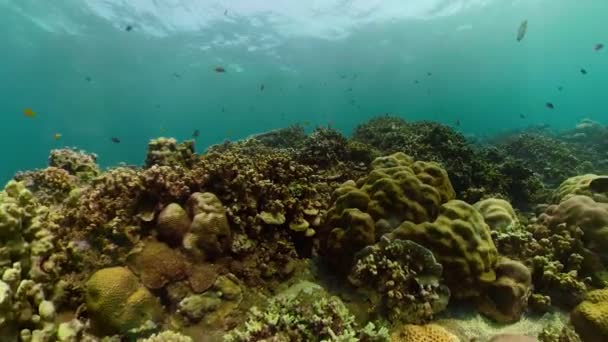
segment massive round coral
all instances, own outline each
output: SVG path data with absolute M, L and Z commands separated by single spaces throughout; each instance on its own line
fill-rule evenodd
M 444 276 L 446 283 L 454 295 L 459 298 L 475 296 L 479 294 L 483 287 L 495 281 L 496 277 L 494 269 L 498 257 L 498 253 L 490 235 L 490 229 L 479 212 L 472 206 L 462 201 L 452 200 L 440 206 L 439 216 L 432 222 L 417 223 L 406 221 L 388 235 L 392 238 L 411 240 L 423 246 L 432 251 L 439 262 L 444 268 Z

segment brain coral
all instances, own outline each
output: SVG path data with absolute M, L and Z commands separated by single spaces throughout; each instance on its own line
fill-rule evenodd
M 511 228 L 519 224 L 518 218 L 510 203 L 505 200 L 496 198 L 488 198 L 474 204 L 474 207 L 482 214 L 484 221 L 488 224 L 492 231 L 499 231 L 503 232 L 511 230 Z
M 445 309 L 449 299 L 449 290 L 441 282 L 442 267 L 435 259 L 431 251 L 411 241 L 403 240 L 390 240 L 384 235 L 378 243 L 365 248 L 356 254 L 356 261 L 349 277 L 350 282 L 359 288 L 371 293 L 370 300 L 381 315 L 387 316 L 392 322 L 413 323 L 421 323 L 429 320 L 437 313 Z
M 553 203 L 559 203 L 570 198 L 571 197 L 577 195 L 585 195 L 591 197 L 600 202 L 608 202 L 608 176 L 602 176 L 594 174 L 587 174 L 571 177 L 562 182 L 558 188 L 554 193 L 553 198 Z
M 89 314 L 93 321 L 102 332 L 107 334 L 120 333 L 125 333 L 129 330 L 139 327 L 148 320 L 155 321 L 161 320 L 162 308 L 156 298 L 143 286 L 139 282 L 136 276 L 125 267 L 113 267 L 99 270 L 93 274 L 86 284 L 86 303 Z
M 129 266 L 138 275 L 145 286 L 151 289 L 159 289 L 163 287 L 168 283 L 186 278 L 190 272 L 190 266 L 187 262 L 185 257 L 177 250 L 172 249 L 164 243 L 152 240 L 144 241 L 143 247 L 129 256 Z
M 540 220 L 550 229 L 557 229 L 557 225 L 575 226 L 579 227 L 584 233 L 583 239 L 587 247 L 599 253 L 606 253 L 608 246 L 608 203 L 599 203 L 589 197 L 580 195 L 576 195 L 571 197 L 557 205 L 553 205 L 547 208 L 546 212 L 540 216 Z
M 410 222 L 405 222 L 388 235 L 393 238 L 413 241 L 431 250 L 439 262 L 444 268 L 444 277 L 448 286 L 455 297 L 467 297 L 479 295 L 480 287 L 491 283 L 496 279 L 494 269 L 497 260 L 498 254 L 490 235 L 490 229 L 479 212 L 472 206 L 462 201 L 452 200 L 441 206 L 439 215 L 434 222 L 425 222 L 418 224 Z
M 593 290 L 587 293 L 586 299 L 571 312 L 571 321 L 574 326 L 576 331 L 585 342 L 599 342 L 608 340 L 608 289 Z
M 404 221 L 418 223 L 435 220 L 442 203 L 454 198 L 455 194 L 446 172 L 434 163 L 414 161 L 404 153 L 396 153 L 390 156 L 378 158 L 372 163 L 373 170 L 366 176 L 356 182 L 350 181 L 346 182 L 333 193 L 333 205 L 328 212 L 323 233 L 325 234 L 323 250 L 333 264 L 337 266 L 350 266 L 354 253 L 367 245 L 374 243 L 382 234 L 390 231 Z
M 460 342 L 460 339 L 439 325 L 431 324 L 421 326 L 417 325 L 406 324 L 400 327 L 391 334 L 391 342 Z

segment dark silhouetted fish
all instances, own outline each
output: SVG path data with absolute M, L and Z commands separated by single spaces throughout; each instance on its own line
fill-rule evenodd
M 517 41 L 519 42 L 524 39 L 524 38 L 526 34 L 528 25 L 528 21 L 527 20 L 523 20 L 518 29 L 517 36 Z
M 89 76 L 86 76 L 85 79 L 87 82 L 91 82 L 92 80 L 93 79 Z
M 193 139 L 194 138 L 198 138 L 200 134 L 200 131 L 197 129 L 195 129 L 192 134 Z
M 224 15 L 228 15 L 228 10 L 225 10 L 224 13 Z
M 581 74 L 586 75 L 587 73 L 586 69 L 582 68 L 580 70 Z
M 260 87 L 260 91 L 263 91 L 265 87 L 264 84 L 261 84 Z
M 131 31 L 133 30 L 133 26 L 132 25 L 128 25 L 125 27 L 125 31 Z
M 427 72 L 427 76 L 432 76 L 432 73 L 431 72 Z
M 518 116 L 522 119 L 525 119 L 527 117 L 523 114 L 521 114 Z
M 419 81 L 417 80 L 414 81 L 415 84 L 419 84 Z
M 176 78 L 181 78 L 181 75 L 177 73 L 173 73 L 173 76 Z
M 557 87 L 558 91 L 562 91 L 563 89 L 563 87 L 561 86 L 559 86 Z
M 224 68 L 220 66 L 221 67 L 216 67 L 214 70 L 219 73 L 223 73 L 226 72 L 225 68 Z
M 594 47 L 594 51 L 598 51 L 602 49 L 603 49 L 604 45 L 600 43 L 596 44 Z
M 455 126 L 459 127 L 461 123 L 460 120 L 456 120 L 455 122 Z
M 555 107 L 553 103 L 549 102 L 548 101 L 545 105 L 546 107 L 550 109 L 554 109 Z
M 112 137 L 111 140 L 112 142 L 117 144 L 121 142 L 121 141 L 120 139 L 116 137 Z

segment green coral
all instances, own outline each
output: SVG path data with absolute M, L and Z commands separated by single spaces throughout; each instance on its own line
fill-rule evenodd
M 570 198 L 577 195 L 583 195 L 588 196 L 599 202 L 608 202 L 608 190 L 605 185 L 608 178 L 607 176 L 602 176 L 594 174 L 585 174 L 571 177 L 563 181 L 555 191 L 553 195 L 552 201 L 557 204 Z
M 350 180 L 334 191 L 334 203 L 327 214 L 324 230 L 324 252 L 333 264 L 350 267 L 354 253 L 362 248 L 375 242 L 383 234 L 390 231 L 404 221 L 417 223 L 433 220 L 438 213 L 441 204 L 453 198 L 455 194 L 446 172 L 434 163 L 415 161 L 403 153 L 396 153 L 390 156 L 377 158 L 372 164 L 373 168 L 369 175 L 360 179 L 356 183 Z
M 479 212 L 472 206 L 462 201 L 452 200 L 440 206 L 439 216 L 432 222 L 415 223 L 407 221 L 403 223 L 389 235 L 393 238 L 413 241 L 431 250 L 439 262 L 444 268 L 444 276 L 446 283 L 455 297 L 460 298 L 477 296 L 483 287 L 495 281 L 496 277 L 494 270 L 498 257 L 498 253 L 490 235 L 490 229 Z
M 571 321 L 574 326 L 576 331 L 585 342 L 599 342 L 608 340 L 608 289 L 593 290 L 586 294 L 584 301 L 577 306 L 571 313 Z
M 382 316 L 388 317 L 391 322 L 412 323 L 422 323 L 432 319 L 434 315 L 444 310 L 449 302 L 449 289 L 441 282 L 442 267 L 435 259 L 431 251 L 411 241 L 405 240 L 390 240 L 384 236 L 379 242 L 360 251 L 356 256 L 356 261 L 349 277 L 350 282 L 369 297 L 373 308 Z
M 156 298 L 141 284 L 136 276 L 125 267 L 113 267 L 99 270 L 90 277 L 86 284 L 86 305 L 91 318 L 100 331 L 106 334 L 119 333 L 125 333 L 132 329 L 136 329 L 148 321 L 158 322 L 162 315 L 162 308 Z

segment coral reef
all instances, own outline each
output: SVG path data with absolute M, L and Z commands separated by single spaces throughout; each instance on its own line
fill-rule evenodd
M 177 250 L 172 249 L 164 243 L 151 240 L 143 241 L 143 246 L 134 249 L 131 253 L 128 258 L 130 269 L 139 276 L 141 283 L 150 289 L 160 289 L 169 283 L 187 278 L 190 273 L 190 266 L 184 256 Z
M 441 205 L 438 217 L 432 222 L 414 223 L 407 220 L 389 234 L 391 238 L 411 240 L 431 250 L 444 269 L 444 278 L 453 295 L 458 298 L 478 296 L 482 287 L 488 285 L 496 280 L 494 268 L 499 254 L 490 236 L 490 229 L 479 212 L 472 206 L 462 201 L 452 200 Z
M 148 168 L 154 165 L 163 166 L 179 166 L 188 167 L 192 166 L 195 160 L 194 145 L 194 140 L 189 140 L 179 143 L 173 138 L 162 138 L 152 139 L 148 144 L 148 149 L 145 164 Z
M 334 192 L 333 205 L 328 212 L 322 237 L 323 251 L 334 265 L 350 268 L 353 255 L 362 248 L 375 242 L 382 234 L 390 231 L 404 221 L 417 223 L 433 220 L 438 213 L 441 204 L 453 198 L 455 194 L 446 172 L 434 163 L 415 161 L 403 153 L 397 153 L 390 156 L 377 158 L 372 164 L 372 170 L 369 175 L 360 179 L 356 182 L 350 181 L 345 183 Z
M 608 289 L 593 290 L 586 294 L 584 301 L 577 306 L 571 313 L 571 321 L 576 331 L 585 342 L 598 342 L 608 340 Z
M 417 325 L 407 324 L 400 327 L 391 333 L 391 342 L 458 342 L 462 341 L 458 337 L 442 327 L 434 324 L 429 324 L 421 326 Z
M 563 181 L 555 191 L 552 199 L 553 203 L 559 204 L 559 203 L 577 195 L 582 195 L 590 197 L 599 202 L 608 202 L 608 188 L 606 185 L 608 180 L 608 176 L 601 176 L 593 174 L 585 174 L 571 177 Z
M 62 169 L 84 182 L 89 181 L 100 174 L 100 169 L 96 162 L 97 158 L 97 154 L 90 154 L 84 151 L 68 148 L 60 149 L 51 150 L 48 160 L 48 166 Z
M 513 230 L 513 227 L 519 225 L 519 220 L 510 203 L 503 199 L 491 198 L 490 198 L 474 203 L 474 207 L 479 211 L 490 228 L 494 232 L 498 232 L 507 233 Z
M 317 287 L 303 287 L 299 290 L 288 291 L 270 300 L 266 308 L 252 307 L 243 327 L 239 327 L 225 336 L 225 341 L 321 341 L 325 340 L 374 342 L 388 341 L 388 331 L 382 328 L 377 330 L 371 322 L 365 328 L 359 328 L 351 315 L 339 298 L 331 296 Z
M 254 135 L 248 138 L 255 140 L 268 147 L 283 148 L 297 148 L 302 146 L 307 137 L 303 126 L 297 124 L 284 128 L 282 128 Z
M 327 168 L 332 166 L 343 160 L 346 160 L 347 154 L 347 139 L 338 131 L 332 128 L 318 127 L 304 140 L 302 148 L 298 150 L 298 154 L 297 158 L 302 164 L 314 165 L 321 168 Z
M 606 253 L 608 246 L 608 203 L 601 203 L 595 202 L 592 198 L 585 196 L 575 195 L 557 205 L 550 206 L 540 218 L 549 229 L 553 229 L 559 225 L 574 226 L 580 228 L 584 234 L 582 238 L 588 248 L 598 253 Z
M 350 283 L 360 289 L 365 289 L 372 304 L 371 310 L 376 310 L 382 316 L 387 316 L 391 322 L 414 323 L 421 323 L 429 321 L 435 314 L 445 310 L 449 300 L 449 289 L 441 283 L 442 267 L 435 259 L 432 252 L 413 242 L 405 240 L 390 240 L 386 237 L 382 237 L 379 242 L 360 251 L 355 257 L 356 261 L 349 277 Z
M 191 195 L 186 204 L 187 210 L 192 219 L 192 222 L 189 231 L 184 238 L 184 247 L 189 251 L 199 256 L 217 256 L 228 250 L 230 244 L 231 232 L 225 210 L 219 199 L 212 193 L 207 192 L 205 193 L 195 193 Z
M 478 307 L 480 312 L 498 322 L 505 323 L 513 323 L 519 320 L 526 309 L 528 304 L 528 299 L 532 291 L 532 285 L 531 272 L 526 266 L 519 262 L 502 257 L 498 261 L 495 268 L 496 280 L 485 289 Z
M 86 284 L 86 304 L 89 315 L 99 331 L 105 334 L 124 333 L 139 327 L 148 321 L 159 321 L 162 314 L 162 308 L 157 299 L 141 284 L 136 276 L 125 267 L 113 267 L 99 270 L 93 274 Z

